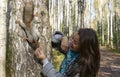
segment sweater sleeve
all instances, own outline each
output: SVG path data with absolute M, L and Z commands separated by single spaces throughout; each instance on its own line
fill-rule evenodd
M 43 63 L 42 74 L 47 77 L 67 77 L 65 75 L 61 74 L 61 73 L 56 71 L 54 67 L 48 60 L 49 59 L 46 59 L 42 61 Z

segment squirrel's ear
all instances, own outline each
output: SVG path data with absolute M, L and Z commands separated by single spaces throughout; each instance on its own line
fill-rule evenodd
M 65 35 L 63 33 L 59 31 L 55 31 L 54 34 L 59 34 L 63 36 Z

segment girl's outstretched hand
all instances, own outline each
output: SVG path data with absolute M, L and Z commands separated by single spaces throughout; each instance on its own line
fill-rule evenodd
M 37 59 L 42 60 L 44 60 L 46 57 L 41 48 L 37 48 L 35 51 L 34 55 Z

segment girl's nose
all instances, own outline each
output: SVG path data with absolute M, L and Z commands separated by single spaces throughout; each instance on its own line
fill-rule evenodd
M 68 46 L 73 46 L 73 41 L 74 40 L 70 39 L 68 44 L 70 45 Z

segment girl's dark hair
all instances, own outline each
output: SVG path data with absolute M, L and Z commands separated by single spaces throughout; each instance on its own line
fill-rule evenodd
M 77 74 L 79 73 L 80 77 L 96 77 L 97 74 L 99 69 L 100 63 L 100 58 L 99 45 L 96 33 L 93 29 L 87 28 L 83 29 L 79 29 L 78 34 L 80 38 L 79 39 L 79 43 L 80 47 L 78 51 L 80 54 L 80 56 L 70 65 L 73 65 L 69 67 L 67 73 L 66 71 L 66 75 L 70 76 L 68 77 L 73 77 Z

